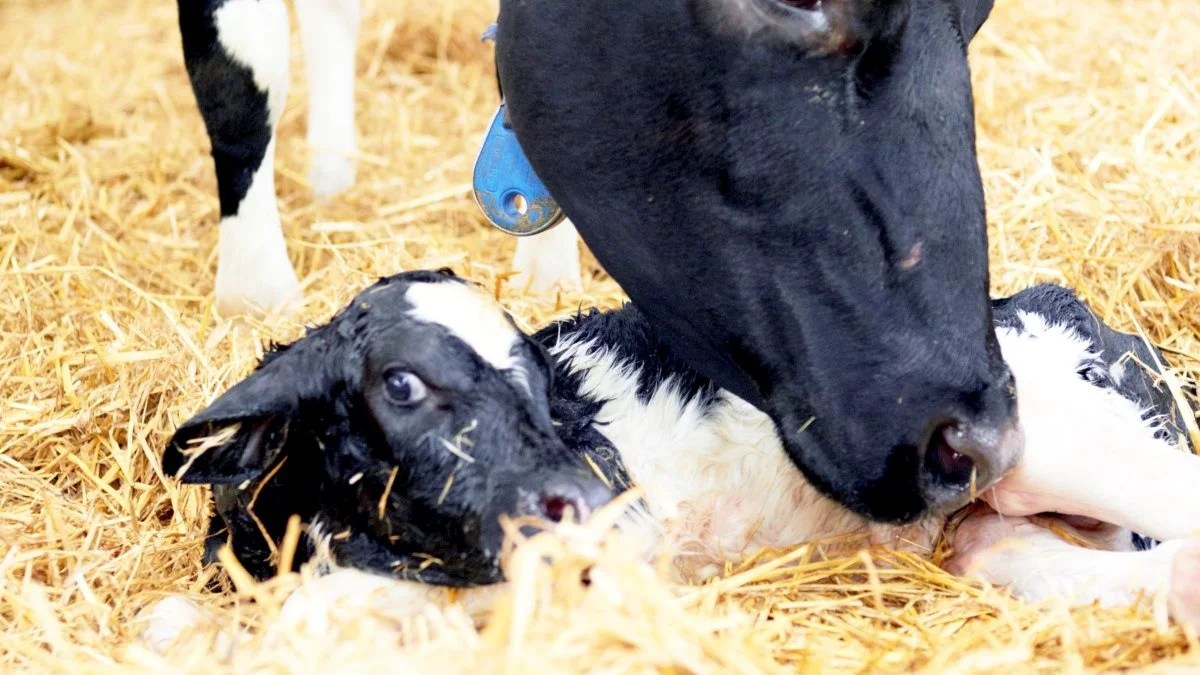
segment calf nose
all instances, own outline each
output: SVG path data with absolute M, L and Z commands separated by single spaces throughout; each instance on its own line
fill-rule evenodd
M 933 424 L 922 455 L 922 489 L 932 511 L 945 514 L 963 506 L 979 493 L 989 488 L 1017 464 L 1023 449 L 1023 439 L 1015 420 L 996 426 L 983 423 L 958 420 Z
M 564 477 L 547 481 L 533 494 L 531 499 L 524 500 L 520 509 L 521 515 L 530 515 L 557 523 L 561 522 L 569 516 L 575 522 L 584 522 L 594 511 L 613 499 L 613 492 L 599 480 L 583 478 Z

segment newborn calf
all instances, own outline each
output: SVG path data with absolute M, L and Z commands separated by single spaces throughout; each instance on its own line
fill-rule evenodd
M 790 547 L 807 540 L 867 532 L 875 542 L 930 550 L 945 524 L 944 514 L 932 514 L 908 526 L 874 525 L 819 494 L 789 462 L 767 417 L 730 393 L 717 388 L 676 360 L 633 305 L 612 313 L 593 312 L 543 330 L 537 335 L 558 361 L 552 406 L 569 447 L 588 447 L 592 440 L 570 436 L 573 431 L 603 436 L 623 471 L 613 482 L 638 484 L 645 493 L 643 508 L 625 524 L 674 550 L 677 571 L 700 579 L 759 549 Z M 1199 460 L 1179 452 L 1183 425 L 1169 394 L 1143 366 L 1154 369 L 1163 356 L 1134 336 L 1112 331 L 1067 289 L 1043 284 L 992 304 L 1002 353 L 1015 375 L 1020 420 L 1026 443 L 1027 464 L 1067 443 L 1092 442 L 1094 465 L 1058 467 L 1063 482 L 1087 483 L 1096 475 L 1130 470 L 1127 466 L 1105 466 L 1114 450 L 1141 452 L 1136 462 L 1152 471 L 1155 461 L 1181 459 L 1194 474 Z M 1129 531 L 1088 518 L 1058 518 L 1055 524 L 1101 551 L 1072 545 L 1030 519 L 1004 519 L 975 507 L 953 533 L 952 569 L 1010 586 L 1017 595 L 1032 599 L 1055 595 L 1078 601 L 1132 602 L 1137 593 L 1200 586 L 1200 577 L 1171 580 L 1171 567 L 1192 570 L 1200 567 L 1200 553 L 1176 540 L 1149 552 L 1133 553 L 1150 543 Z M 1126 497 L 1109 506 L 1113 522 L 1124 524 L 1120 511 L 1138 512 L 1136 505 L 1155 485 L 1149 482 L 1144 489 L 1126 486 Z M 1003 556 L 995 545 L 1013 535 L 1028 545 Z M 1196 600 L 1184 605 L 1200 607 L 1200 592 L 1190 592 Z
M 318 548 L 327 548 L 331 564 L 453 588 L 499 582 L 500 515 L 531 515 L 558 522 L 568 509 L 581 518 L 611 498 L 611 492 L 555 434 L 548 405 L 549 362 L 543 347 L 518 331 L 503 310 L 478 288 L 446 273 L 414 272 L 390 277 L 365 290 L 343 311 L 293 344 L 272 349 L 255 371 L 178 429 L 163 457 L 163 470 L 187 482 L 212 484 L 215 508 L 206 547 L 210 561 L 226 541 L 252 576 L 272 577 L 289 517 L 296 513 L 308 527 L 295 559 L 297 567 Z

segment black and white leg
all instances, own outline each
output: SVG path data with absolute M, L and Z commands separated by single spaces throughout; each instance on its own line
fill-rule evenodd
M 309 88 L 308 98 L 309 104 L 307 139 L 312 150 L 312 162 L 309 173 L 311 186 L 318 197 L 328 197 L 349 188 L 355 180 L 357 146 L 355 128 L 355 57 L 361 13 L 359 0 L 296 0 Z
M 212 146 L 218 186 L 221 217 L 215 294 L 219 312 L 226 314 L 254 311 L 291 311 L 299 301 L 299 283 L 287 255 L 276 200 L 273 171 L 276 127 L 286 101 L 289 71 L 289 25 L 284 0 L 178 0 L 179 16 L 185 63 Z

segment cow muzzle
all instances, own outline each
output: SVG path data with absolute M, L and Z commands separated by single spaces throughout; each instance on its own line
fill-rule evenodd
M 1021 458 L 1024 445 L 1023 434 L 1014 416 L 1002 425 L 995 426 L 984 423 L 959 420 L 944 421 L 934 424 L 929 431 L 921 458 L 921 488 L 930 512 L 936 514 L 947 514 L 962 507 L 991 487 L 1018 464 Z

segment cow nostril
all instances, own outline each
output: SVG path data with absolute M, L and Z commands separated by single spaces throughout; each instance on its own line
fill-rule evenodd
M 539 500 L 539 509 L 543 517 L 552 522 L 561 523 L 566 514 L 567 508 L 572 505 L 568 499 L 560 495 L 552 495 L 543 495 Z M 576 512 L 576 516 L 580 515 Z
M 960 487 L 969 484 L 976 469 L 976 458 L 966 433 L 959 424 L 944 424 L 936 427 L 930 438 L 929 446 L 926 452 L 925 462 L 928 469 L 939 482 L 947 486 Z

